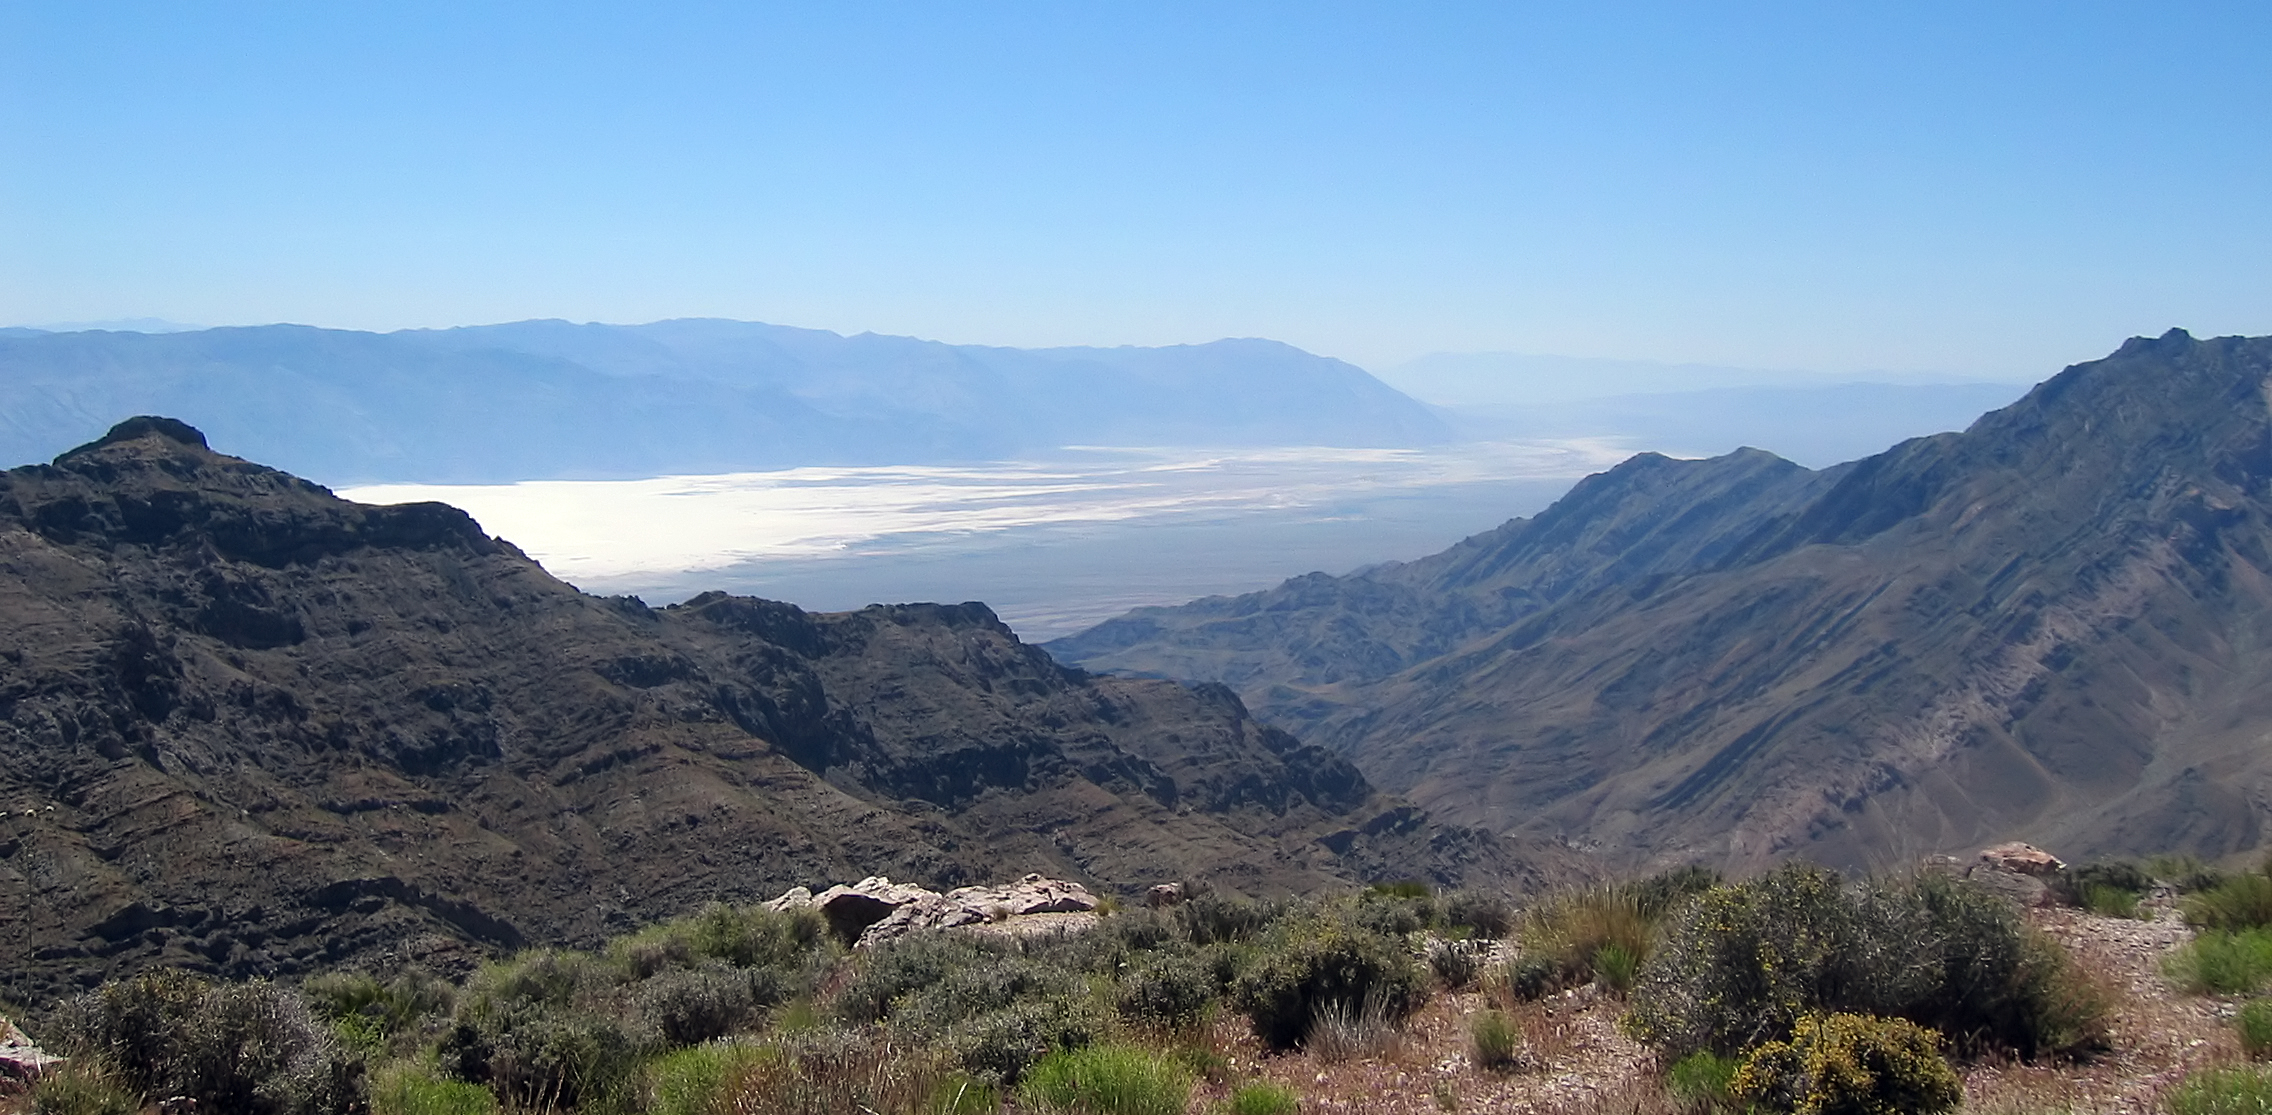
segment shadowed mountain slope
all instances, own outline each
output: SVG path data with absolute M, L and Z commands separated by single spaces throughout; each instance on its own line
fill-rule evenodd
M 154 962 L 240 975 L 283 974 L 379 953 L 453 961 L 479 949 L 529 942 L 583 942 L 716 899 L 747 900 L 877 872 L 943 887 L 1042 871 L 1121 891 L 1185 875 L 1247 893 L 1304 890 L 1387 876 L 1520 885 L 1562 858 L 1524 859 L 1503 839 L 1442 825 L 1373 789 L 1349 762 L 1253 721 L 1228 688 L 1085 676 L 1020 643 L 983 605 L 904 605 L 831 615 L 715 593 L 664 609 L 578 594 L 450 506 L 350 504 L 296 477 L 210 451 L 194 428 L 145 417 L 55 461 L 0 474 L 0 950 L 15 958 L 0 992 L 21 1003 Z
M 1259 716 L 1347 754 L 1378 781 L 1446 817 L 1507 831 L 1560 835 L 1624 861 L 1695 859 L 1741 867 L 1795 855 L 1859 866 L 2020 836 L 2079 855 L 2180 850 L 2221 857 L 2260 846 L 2272 794 L 2272 443 L 2266 401 L 2272 339 L 2197 340 L 2176 330 L 2066 371 L 1960 433 L 1911 440 L 1873 457 L 1815 472 L 1753 450 L 1695 462 L 1643 455 L 1583 482 L 1554 507 L 1420 560 L 1336 578 L 1312 574 L 1261 593 L 1134 613 L 1049 646 L 1060 659 L 1087 667 L 1221 681 L 1241 691 Z

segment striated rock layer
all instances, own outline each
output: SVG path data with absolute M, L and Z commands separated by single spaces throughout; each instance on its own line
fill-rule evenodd
M 1911 440 L 1875 456 L 1816 472 L 1753 449 L 1695 462 L 1644 454 L 1582 482 L 1558 504 L 1423 559 L 1340 577 L 1302 576 L 1266 592 L 1137 612 L 1049 646 L 1062 660 L 1089 668 L 1217 681 L 1235 687 L 1262 718 L 1347 755 L 1382 785 L 1461 823 L 1566 838 L 1630 864 L 1690 859 L 1741 869 L 1796 855 L 1862 868 L 2019 838 L 2092 856 L 2184 851 L 2219 859 L 2262 847 L 2272 808 L 2272 338 L 2198 340 L 2178 330 L 2069 369 L 1964 431 Z
M 1490 834 L 1444 826 L 1374 788 L 1345 760 L 1252 720 L 1228 688 L 1090 677 L 1022 644 L 983 605 L 902 605 L 831 616 L 714 592 L 664 609 L 578 593 L 450 506 L 357 506 L 295 477 L 210 451 L 199 432 L 167 419 L 137 419 L 47 465 L 0 473 L 0 952 L 10 958 L 0 996 L 25 1004 L 153 963 L 242 977 L 404 959 L 447 963 L 530 942 L 583 943 L 717 899 L 759 901 L 798 881 L 886 874 L 948 888 L 1027 869 L 1131 894 L 1169 877 L 1202 876 L 1231 891 L 1276 892 L 1416 875 L 1448 883 L 1524 883 L 1540 861 Z

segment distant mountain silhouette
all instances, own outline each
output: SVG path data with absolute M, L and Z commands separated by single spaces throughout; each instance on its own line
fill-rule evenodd
M 2066 371 L 1960 433 L 1913 439 L 1872 457 L 1815 472 L 1754 449 L 1694 462 L 1646 454 L 1584 481 L 1556 505 L 1423 559 L 1342 576 L 1301 576 L 1265 592 L 1137 612 L 1047 646 L 1063 661 L 1088 667 L 1227 683 L 1263 718 L 1349 756 L 1380 784 L 1460 823 L 1563 838 L 1628 862 L 1702 861 L 1742 868 L 1793 855 L 1859 866 L 2020 836 L 2076 856 L 2184 851 L 2220 858 L 2263 846 L 2272 799 L 2272 430 L 2266 410 L 2272 338 L 2197 340 L 2177 330 Z
M 982 605 L 901 605 L 830 615 L 714 592 L 665 609 L 580 594 L 448 505 L 355 505 L 290 475 L 211 451 L 200 431 L 173 419 L 139 418 L 53 463 L 0 472 L 0 954 L 0 996 L 27 1003 L 156 963 L 237 976 L 288 975 L 389 953 L 449 964 L 520 942 L 584 942 L 718 899 L 745 901 L 878 872 L 939 886 L 1047 872 L 1123 893 L 1187 875 L 1247 894 L 1307 890 L 1390 877 L 1522 885 L 1570 854 L 1444 825 L 1372 787 L 1348 762 L 1253 721 L 1227 688 L 1088 677 L 1023 644 Z
M 718 320 L 678 320 L 631 327 L 550 321 L 382 334 L 281 325 L 169 333 L 0 331 L 0 463 L 38 461 L 95 436 L 124 413 L 173 413 L 248 454 L 333 486 L 375 481 L 465 482 L 723 472 L 811 464 L 911 463 L 1008 457 L 1070 444 L 1410 446 L 1452 438 L 1439 416 L 1354 366 L 1265 340 L 1236 340 L 1163 348 L 996 349 Z

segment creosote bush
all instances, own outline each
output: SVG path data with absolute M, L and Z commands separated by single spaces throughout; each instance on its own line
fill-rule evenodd
M 179 971 L 161 970 L 110 983 L 64 1003 L 59 1010 L 60 1049 L 108 1068 L 120 1089 L 153 1097 L 184 1096 L 205 1108 L 249 1115 L 327 1115 L 351 1111 L 364 1096 L 363 1060 L 334 1036 L 296 992 L 266 982 L 216 983 Z
M 1728 1082 L 1728 1093 L 1738 1104 L 1798 1115 L 1928 1115 L 1953 1109 L 1962 1098 L 1962 1082 L 1938 1051 L 1938 1036 L 1906 1020 L 1840 1013 L 1800 1018 L 1790 1039 L 1762 1044 L 1746 1056 Z
M 1833 872 L 1795 864 L 1748 882 L 1715 888 L 1684 909 L 1663 946 L 1642 971 L 1624 1027 L 1634 1036 L 1675 1060 L 1701 1049 L 1731 1056 L 1764 1042 L 1787 1039 L 1800 1019 L 1815 1013 L 1844 1012 L 1905 1018 L 1950 1037 L 1960 1051 L 2008 1050 L 2023 1057 L 2084 1055 L 2102 1044 L 2106 996 L 2053 941 L 2026 928 L 2015 909 L 1993 895 L 1939 876 L 1849 885 Z
M 1230 992 L 1234 1006 L 1249 1017 L 1258 1036 L 1273 1049 L 1288 1049 L 1300 1044 L 1313 1022 L 1330 1010 L 1359 1011 L 1368 1005 L 1391 1023 L 1400 1022 L 1422 1004 L 1427 981 L 1401 941 L 1363 927 L 1354 919 L 1325 912 L 1282 922 L 1269 931 L 1232 981 Z

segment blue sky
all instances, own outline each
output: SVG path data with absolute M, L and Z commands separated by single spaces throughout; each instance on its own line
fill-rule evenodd
M 710 315 L 1001 344 L 1156 343 L 1267 335 L 1377 368 L 1432 351 L 1510 350 L 1848 371 L 1873 368 L 2041 375 L 2144 331 L 2272 334 L 2272 6 L 2259 3 L 1072 4 L 64 3 L 4 0 L 0 14 L 0 323 L 162 317 L 214 325 L 280 320 L 377 329 L 546 317 L 617 321 Z

